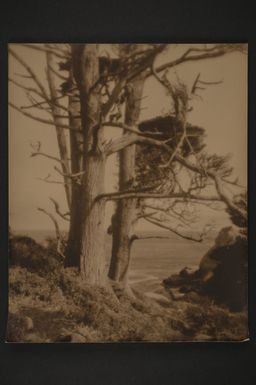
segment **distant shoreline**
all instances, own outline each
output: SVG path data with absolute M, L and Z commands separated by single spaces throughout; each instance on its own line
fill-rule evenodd
M 12 234 L 16 236 L 28 236 L 34 239 L 38 242 L 40 242 L 45 241 L 48 237 L 55 238 L 55 231 L 51 229 L 29 229 L 15 230 L 11 229 Z M 178 239 L 183 239 L 179 236 L 174 234 L 167 230 L 168 231 L 139 231 L 138 234 L 143 237 L 144 236 L 153 236 L 151 237 L 157 236 L 155 237 L 161 236 L 166 237 L 166 239 L 166 240 L 171 239 L 175 240 Z M 205 240 L 207 243 L 210 241 L 214 240 L 218 232 L 216 231 L 217 232 L 212 232 L 211 235 L 206 237 Z M 190 232 L 190 236 L 195 236 L 199 233 L 195 231 L 196 232 Z M 61 230 L 62 234 L 68 234 L 68 230 Z M 195 242 L 187 240 L 189 241 L 188 242 L 194 243 Z M 108 238 L 111 237 L 108 234 Z M 150 239 L 146 240 L 150 242 Z M 164 242 L 165 238 L 162 239 Z

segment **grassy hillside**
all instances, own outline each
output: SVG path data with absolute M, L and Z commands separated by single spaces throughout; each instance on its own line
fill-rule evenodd
M 134 297 L 127 295 L 121 287 L 110 282 L 106 288 L 89 286 L 81 280 L 78 271 L 73 268 L 64 269 L 62 261 L 55 252 L 54 242 L 50 241 L 46 247 L 39 245 L 29 237 L 14 237 L 10 243 L 9 296 L 9 313 L 7 337 L 8 342 L 98 342 L 143 341 L 226 340 L 242 340 L 247 338 L 247 318 L 245 313 L 231 313 L 226 309 L 215 306 L 210 300 L 190 295 L 186 299 L 174 300 L 163 290 L 152 298 L 146 296 L 137 291 Z

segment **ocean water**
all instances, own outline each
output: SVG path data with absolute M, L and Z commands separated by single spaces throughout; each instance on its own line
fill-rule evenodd
M 161 287 L 162 280 L 186 267 L 192 269 L 196 269 L 201 259 L 213 244 L 213 238 L 209 238 L 205 241 L 200 243 L 187 240 L 173 234 L 162 232 L 156 232 L 157 236 L 166 236 L 171 237 L 161 239 L 155 238 L 136 240 L 133 244 L 131 254 L 131 261 L 129 275 L 130 282 L 133 287 L 144 292 L 155 291 Z M 45 230 L 27 230 L 22 232 L 22 235 L 27 235 L 39 242 L 43 243 L 47 237 L 54 237 L 54 232 Z M 110 259 L 111 251 L 111 236 L 107 236 L 106 252 L 107 264 Z M 144 235 L 150 235 L 145 233 Z

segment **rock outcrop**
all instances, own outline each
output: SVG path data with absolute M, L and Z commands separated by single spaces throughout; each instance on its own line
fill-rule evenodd
M 187 268 L 183 269 L 179 274 L 173 275 L 163 281 L 163 283 L 166 289 L 178 288 L 180 292 L 185 293 L 195 292 L 203 296 L 207 296 L 212 299 L 215 303 L 227 306 L 232 311 L 240 311 L 247 306 L 247 271 L 248 267 L 247 258 L 247 241 L 246 237 L 242 235 L 236 227 L 231 226 L 223 228 L 219 233 L 214 245 L 203 257 L 197 270 L 193 272 L 189 272 Z

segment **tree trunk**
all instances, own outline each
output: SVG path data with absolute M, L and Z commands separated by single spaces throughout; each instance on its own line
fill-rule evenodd
M 97 200 L 98 195 L 104 193 L 105 158 L 101 150 L 103 139 L 103 129 L 99 127 L 100 119 L 100 95 L 98 87 L 93 87 L 99 78 L 99 67 L 96 44 L 77 44 L 73 46 L 73 64 L 74 74 L 80 93 L 81 113 L 83 136 L 83 168 L 84 172 L 82 180 L 81 193 L 81 232 L 80 268 L 82 278 L 91 284 L 104 285 L 106 276 L 105 271 L 105 231 L 104 224 L 105 204 L 104 200 Z
M 66 175 L 70 173 L 70 169 L 68 155 L 68 150 L 66 140 L 65 129 L 62 127 L 65 122 L 61 115 L 62 112 L 60 108 L 54 104 L 52 104 L 52 109 L 53 119 L 55 124 L 57 137 L 58 146 L 60 154 L 61 161 L 61 165 L 64 176 L 63 178 L 68 208 L 70 209 L 71 203 L 71 185 L 70 178 Z M 54 67 L 54 63 L 53 54 L 47 52 L 46 56 L 47 64 L 47 69 L 46 69 L 51 99 L 54 100 L 58 99 L 58 95 L 57 88 L 55 83 L 55 79 L 56 75 L 53 74 L 52 68 Z
M 69 120 L 71 129 L 70 134 L 71 173 L 74 174 L 78 174 L 77 178 L 72 180 L 71 208 L 70 209 L 70 223 L 67 246 L 65 253 L 66 258 L 65 261 L 65 265 L 79 267 L 80 263 L 81 237 L 82 210 L 81 203 L 81 192 L 82 194 L 81 184 L 83 168 L 83 136 L 81 132 L 80 103 L 80 97 L 78 91 L 74 88 L 70 91 L 69 102 Z M 71 69 L 70 78 L 73 88 L 75 84 Z
M 112 224 L 113 239 L 112 250 L 112 254 L 109 272 L 110 279 L 120 282 L 127 288 L 128 286 L 128 271 L 130 260 L 131 247 L 133 238 L 133 226 L 136 219 L 136 199 L 126 199 L 118 201 L 116 212 L 113 218 Z M 132 188 L 135 177 L 135 163 L 136 147 L 135 145 L 131 145 L 120 152 L 120 163 L 119 186 L 120 191 Z M 125 124 L 133 126 L 138 121 L 144 82 L 144 78 L 138 78 L 131 83 L 131 91 L 129 94 L 126 107 L 125 118 Z
M 104 285 L 106 276 L 105 247 L 105 230 L 104 226 L 105 208 L 105 200 L 94 201 L 96 200 L 98 195 L 104 192 L 105 159 L 103 158 L 101 154 L 90 154 L 85 159 L 85 175 L 83 187 L 82 202 L 83 207 L 82 214 L 82 236 L 81 245 L 80 266 L 82 276 L 88 283 Z

